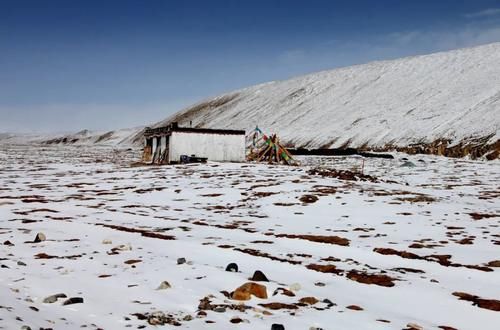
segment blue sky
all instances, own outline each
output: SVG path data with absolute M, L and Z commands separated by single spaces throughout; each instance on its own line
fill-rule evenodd
M 372 61 L 433 52 L 500 41 L 500 0 L 451 1 L 443 0 L 398 1 L 394 0 L 338 1 L 315 0 L 303 1 L 235 1 L 158 1 L 90 1 L 44 1 L 0 0 L 0 131 L 71 131 L 85 128 L 103 130 L 147 124 L 164 118 L 183 107 L 207 97 L 258 83 L 287 78 L 316 71 Z

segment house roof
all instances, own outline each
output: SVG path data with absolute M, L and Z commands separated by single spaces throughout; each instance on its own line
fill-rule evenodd
M 163 127 L 151 128 L 147 127 L 144 133 L 145 137 L 161 136 L 165 136 L 170 135 L 174 132 L 196 133 L 207 134 L 230 135 L 245 135 L 245 131 L 243 130 L 214 129 L 204 128 L 178 127 L 177 123 L 172 123 L 171 125 Z

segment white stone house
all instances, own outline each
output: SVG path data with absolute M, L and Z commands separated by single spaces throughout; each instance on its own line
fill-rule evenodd
M 182 155 L 206 158 L 210 161 L 231 162 L 241 162 L 245 161 L 245 130 L 237 130 L 213 129 L 180 127 L 175 122 L 170 125 L 165 127 L 153 128 L 146 128 L 144 135 L 145 139 L 144 155 L 143 158 L 145 162 L 157 164 L 165 164 L 180 163 Z

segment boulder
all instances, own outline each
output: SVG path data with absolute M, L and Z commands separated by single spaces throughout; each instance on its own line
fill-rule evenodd
M 231 298 L 235 300 L 250 300 L 252 295 L 262 299 L 267 299 L 267 288 L 263 285 L 251 282 L 248 282 L 239 287 L 231 294 Z

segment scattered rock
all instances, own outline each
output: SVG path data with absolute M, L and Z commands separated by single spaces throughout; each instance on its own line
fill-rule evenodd
M 47 297 L 43 299 L 43 303 L 52 303 L 56 302 L 59 298 L 67 298 L 67 296 L 63 293 L 59 293 Z
M 265 275 L 262 271 L 258 270 L 256 270 L 253 275 L 250 279 L 252 281 L 260 281 L 269 282 L 268 278 Z
M 285 330 L 285 327 L 281 324 L 272 324 L 271 329 L 272 330 Z
M 231 318 L 230 322 L 234 324 L 242 323 L 243 321 L 244 320 L 238 317 L 234 317 L 232 318 Z
M 226 307 L 222 306 L 218 306 L 214 308 L 213 309 L 214 312 L 222 313 L 226 312 Z
M 299 200 L 304 203 L 312 203 L 316 202 L 319 198 L 317 196 L 313 195 L 304 195 L 300 197 Z
M 421 326 L 415 323 L 409 323 L 406 325 L 408 329 L 413 330 L 423 330 L 425 329 Z
M 273 296 L 274 296 L 280 293 L 280 294 L 291 297 L 293 297 L 296 295 L 292 291 L 285 288 L 279 287 L 273 292 Z
M 263 285 L 251 282 L 247 282 L 241 286 L 236 289 L 231 295 L 232 299 L 237 300 L 247 300 L 251 299 L 251 295 L 253 295 L 259 298 L 263 299 L 267 299 L 267 290 L 265 286 Z
M 493 260 L 495 261 L 491 261 L 487 263 L 487 266 L 492 267 L 500 267 L 500 260 Z
M 297 306 L 292 304 L 288 304 L 277 302 L 272 302 L 274 303 L 259 304 L 259 306 L 273 310 L 287 309 L 291 309 L 294 310 L 299 308 Z
M 17 264 L 19 266 L 27 266 L 27 264 L 21 261 L 18 261 Z
M 362 311 L 363 309 L 362 307 L 355 305 L 350 305 L 346 307 L 348 309 L 358 311 Z
M 33 242 L 34 243 L 38 243 L 42 242 L 46 240 L 46 238 L 45 234 L 44 234 L 40 232 L 40 233 L 37 234 Z
M 62 305 L 67 305 L 80 303 L 84 303 L 84 299 L 81 297 L 72 297 L 64 301 Z
M 228 264 L 225 270 L 229 272 L 238 272 L 238 265 L 235 263 L 231 263 L 229 264 Z
M 182 257 L 177 259 L 177 264 L 180 265 L 186 263 L 186 259 Z
M 319 302 L 319 300 L 314 297 L 304 297 L 300 299 L 299 302 L 300 303 L 302 304 L 313 305 Z
M 171 285 L 166 281 L 162 281 L 156 290 L 163 290 L 171 288 Z

